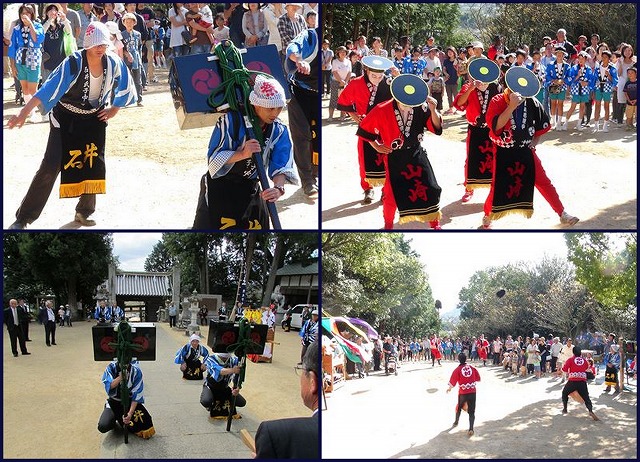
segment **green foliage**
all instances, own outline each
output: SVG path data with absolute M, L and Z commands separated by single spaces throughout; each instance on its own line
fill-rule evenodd
M 467 285 L 459 293 L 461 320 L 457 327 L 457 335 L 477 335 L 484 332 L 490 336 L 548 334 L 571 337 L 586 331 L 614 331 L 627 338 L 635 338 L 636 319 L 635 308 L 636 278 L 636 253 L 637 239 L 635 234 L 616 235 L 609 233 L 572 233 L 565 235 L 569 252 L 568 261 L 557 258 L 546 258 L 534 265 L 521 263 L 486 269 L 475 273 Z M 497 298 L 496 293 L 502 287 L 507 293 L 503 298 Z M 615 250 L 617 241 L 625 244 Z
M 145 262 L 145 271 L 170 271 L 175 264 L 181 267 L 182 292 L 216 293 L 222 295 L 224 301 L 235 300 L 241 270 L 244 266 L 247 243 L 247 234 L 243 233 L 213 234 L 197 233 L 165 233 L 161 242 L 157 243 Z M 276 265 L 277 269 L 286 264 L 299 262 L 306 265 L 315 260 L 311 255 L 318 246 L 317 234 L 313 233 L 263 233 L 255 235 L 256 241 L 252 259 L 247 292 L 250 303 L 260 304 L 267 292 L 273 290 L 268 283 L 277 243 L 280 238 L 283 251 Z
M 534 264 L 519 263 L 489 268 L 475 273 L 470 279 L 469 284 L 460 291 L 458 307 L 461 311 L 461 322 L 458 326 L 457 335 L 478 335 L 482 332 L 491 337 L 498 335 L 504 338 L 507 334 L 530 336 L 535 332 L 542 335 L 552 334 L 574 337 L 579 332 L 593 326 L 593 314 L 597 306 L 584 287 L 576 280 L 572 265 L 564 259 L 554 258 L 544 258 L 541 262 Z M 503 288 L 507 294 L 500 298 L 496 293 Z
M 539 48 L 545 35 L 555 38 L 556 31 L 561 28 L 567 29 L 567 40 L 575 44 L 579 35 L 590 37 L 592 33 L 598 33 L 603 41 L 609 44 L 610 48 L 614 49 L 622 42 L 630 43 L 636 48 L 636 28 L 637 8 L 635 3 L 591 3 L 578 5 L 574 3 L 500 3 L 496 13 L 484 16 L 480 9 L 475 15 L 481 31 L 481 39 L 490 44 L 493 35 L 505 35 L 505 46 L 512 50 L 523 44 Z
M 37 295 L 51 291 L 58 300 L 66 302 L 73 306 L 77 299 L 87 303 L 92 303 L 96 287 L 105 281 L 108 275 L 108 265 L 115 261 L 112 256 L 113 245 L 111 235 L 107 233 L 21 233 L 3 235 L 4 255 L 3 261 L 4 277 L 4 293 L 8 298 L 20 295 L 32 299 Z
M 569 252 L 569 258 L 576 268 L 576 278 L 587 287 L 595 299 L 606 308 L 624 308 L 629 305 L 636 305 L 637 283 L 637 235 L 632 233 L 624 234 L 602 233 L 566 233 L 565 238 Z
M 347 40 L 354 40 L 360 35 L 366 35 L 369 45 L 373 36 L 378 36 L 382 38 L 384 48 L 389 49 L 394 41 L 398 41 L 401 36 L 408 35 L 412 37 L 412 43 L 419 44 L 424 44 L 429 36 L 433 35 L 438 44 L 450 44 L 459 23 L 460 9 L 457 3 L 380 3 L 364 4 L 330 3 L 323 5 L 323 35 L 330 37 L 333 47 L 342 44 Z
M 402 235 L 389 233 L 324 233 L 322 237 L 323 263 L 322 267 L 323 295 L 323 308 L 333 314 L 361 317 L 385 332 L 403 335 L 424 335 L 439 327 L 439 322 L 427 277 L 416 253 L 410 249 L 409 243 Z
M 323 33 L 330 38 L 333 47 L 343 44 L 348 39 L 353 40 L 360 35 L 366 35 L 369 45 L 372 36 L 380 36 L 386 50 L 402 35 L 410 35 L 414 44 L 424 44 L 427 37 L 433 35 L 438 45 L 462 47 L 473 40 L 480 39 L 488 47 L 495 35 L 505 35 L 505 46 L 512 50 L 524 44 L 540 49 L 544 35 L 554 37 L 559 28 L 567 29 L 567 38 L 575 44 L 579 35 L 589 36 L 593 33 L 598 33 L 602 41 L 608 43 L 611 49 L 623 42 L 629 43 L 636 49 L 636 28 L 637 8 L 635 3 L 591 3 L 578 6 L 574 3 L 473 3 L 469 4 L 449 3 L 381 3 L 364 4 L 342 3 L 323 4 L 322 19 Z

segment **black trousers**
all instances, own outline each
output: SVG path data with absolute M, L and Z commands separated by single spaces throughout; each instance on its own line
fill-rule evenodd
M 29 224 L 33 223 L 40 216 L 51 193 L 61 168 L 62 151 L 61 128 L 54 128 L 50 120 L 50 132 L 44 157 L 38 170 L 34 176 L 27 192 L 20 206 L 16 212 L 16 219 L 21 222 Z M 86 217 L 90 216 L 95 211 L 96 199 L 96 194 L 83 194 L 80 197 L 75 211 Z M 55 116 L 55 110 L 52 115 Z
M 295 162 L 303 188 L 312 185 L 317 185 L 318 169 L 318 165 L 313 165 L 313 137 L 311 123 L 303 105 L 310 105 L 310 107 L 317 107 L 317 94 L 304 100 L 299 97 L 294 95 L 288 103 L 289 128 L 293 144 Z M 317 124 L 319 119 L 316 114 L 315 120 L 313 122 Z
M 27 341 L 29 340 L 29 321 L 27 321 L 21 323 L 22 332 L 24 337 L 24 340 Z
M 551 370 L 552 372 L 556 372 L 557 368 L 557 365 L 558 357 L 553 357 L 552 355 L 551 360 L 551 364 L 550 362 Z
M 55 340 L 56 322 L 54 321 L 46 321 L 44 326 L 45 328 L 45 337 L 46 343 L 47 345 L 56 344 Z
M 459 419 L 464 403 L 467 403 L 467 411 L 469 415 L 469 430 L 473 430 L 475 418 L 476 397 L 476 393 L 471 393 L 467 394 L 458 394 L 458 405 L 456 409 L 456 413 L 455 422 L 458 423 Z
M 176 327 L 176 323 L 177 315 L 175 316 L 169 316 L 170 327 Z
M 573 391 L 577 391 L 584 401 L 585 405 L 589 412 L 592 412 L 592 403 L 589 396 L 587 385 L 586 381 L 568 381 L 565 385 L 562 392 L 562 397 L 563 409 L 566 410 L 567 409 L 568 399 L 569 394 L 573 392 Z
M 12 352 L 15 356 L 19 353 L 17 347 L 19 342 L 21 352 L 24 354 L 27 353 L 26 343 L 25 342 L 25 338 L 23 335 L 22 327 L 19 325 L 17 326 L 15 325 L 7 328 L 9 333 Z

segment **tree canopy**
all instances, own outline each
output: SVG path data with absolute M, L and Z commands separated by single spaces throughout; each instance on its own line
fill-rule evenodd
M 566 29 L 568 39 L 575 44 L 578 36 L 598 33 L 602 41 L 614 49 L 622 42 L 630 43 L 635 49 L 637 8 L 635 3 L 591 3 L 578 6 L 574 3 L 374 3 L 367 4 L 352 3 L 331 3 L 322 5 L 322 16 L 323 32 L 335 46 L 365 34 L 370 45 L 372 36 L 381 36 L 384 47 L 388 49 L 400 36 L 409 35 L 414 44 L 424 44 L 428 36 L 433 36 L 439 45 L 461 47 L 473 40 L 482 40 L 487 48 L 495 35 L 504 35 L 507 48 L 514 50 L 522 45 L 540 49 L 544 35 L 554 38 L 556 31 L 561 28 Z
M 572 337 L 582 332 L 595 331 L 616 332 L 626 338 L 636 339 L 637 316 L 636 311 L 637 272 L 636 265 L 637 234 L 593 233 L 566 233 L 565 238 L 568 250 L 568 259 L 546 258 L 535 264 L 523 262 L 490 268 L 476 272 L 459 292 L 460 323 L 456 326 L 458 335 L 476 335 L 484 333 L 490 336 L 549 334 Z M 504 289 L 506 294 L 501 298 L 496 295 L 499 289 Z
M 417 254 L 410 249 L 410 241 L 406 241 L 402 235 L 390 233 L 324 233 L 322 237 L 322 265 L 323 309 L 335 315 L 345 315 L 362 318 L 385 333 L 398 334 L 404 336 L 421 336 L 439 330 L 439 321 L 427 276 Z
M 201 293 L 214 293 L 222 295 L 224 300 L 235 300 L 240 273 L 245 263 L 248 235 L 244 233 L 212 234 L 197 233 L 164 233 L 161 241 L 157 243 L 145 262 L 145 271 L 170 271 L 175 264 L 180 266 L 182 277 L 182 292 L 189 293 L 195 290 Z M 257 304 L 264 304 L 269 298 L 274 288 L 275 276 L 271 273 L 286 264 L 297 262 L 308 265 L 317 259 L 311 255 L 318 249 L 318 239 L 316 233 L 262 233 L 256 234 L 247 289 L 248 301 Z
M 109 264 L 118 262 L 112 257 L 113 241 L 110 233 L 6 233 L 3 237 L 4 255 L 3 262 L 4 294 L 6 303 L 8 298 L 23 297 L 31 299 L 49 292 L 62 302 L 75 306 L 76 300 L 92 304 L 96 287 L 107 279 Z

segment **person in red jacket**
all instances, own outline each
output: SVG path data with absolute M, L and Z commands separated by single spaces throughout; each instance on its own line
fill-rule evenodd
M 481 380 L 479 373 L 476 368 L 466 363 L 466 355 L 461 353 L 457 356 L 460 364 L 453 372 L 449 381 L 448 386 L 447 393 L 451 391 L 457 383 L 459 387 L 458 403 L 456 407 L 456 415 L 453 427 L 457 426 L 461 412 L 465 406 L 469 416 L 469 426 L 468 435 L 471 436 L 475 433 L 473 429 L 475 418 L 476 396 L 476 384 Z
M 362 61 L 365 71 L 364 75 L 351 79 L 338 98 L 337 109 L 348 114 L 357 124 L 378 104 L 390 100 L 392 96 L 390 90 L 390 81 L 384 73 L 390 69 L 393 74 L 398 76 L 399 72 L 388 59 L 376 56 L 366 56 Z M 383 159 L 384 155 L 378 152 L 367 142 L 358 137 L 358 154 L 360 181 L 364 194 L 363 204 L 370 204 L 374 199 L 374 186 L 383 186 L 385 182 L 385 171 Z
M 473 79 L 463 85 L 453 102 L 455 109 L 465 111 L 468 127 L 466 144 L 467 152 L 464 169 L 465 175 L 465 192 L 461 200 L 464 204 L 472 198 L 475 188 L 491 186 L 493 167 L 493 159 L 496 148 L 489 136 L 489 128 L 485 118 L 489 102 L 495 96 L 501 92 L 501 88 L 494 82 L 484 82 Z
M 586 359 L 581 357 L 581 348 L 577 346 L 573 346 L 573 355 L 563 364 L 562 371 L 568 374 L 568 380 L 563 389 L 562 394 L 563 409 L 561 413 L 566 414 L 569 395 L 576 390 L 584 402 L 590 415 L 594 421 L 600 420 L 593 412 L 592 403 L 590 399 L 587 384 L 587 372 L 589 365 Z

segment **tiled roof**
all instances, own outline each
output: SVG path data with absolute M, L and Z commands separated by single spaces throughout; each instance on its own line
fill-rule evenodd
M 311 274 L 312 275 L 318 275 L 318 263 L 317 261 L 307 266 L 304 266 L 300 263 L 296 263 L 285 266 L 277 270 L 277 276 L 303 275 Z
M 168 290 L 169 286 L 170 276 L 160 274 L 138 273 L 118 273 L 116 276 L 116 294 L 120 296 L 160 296 L 165 297 L 169 296 Z

